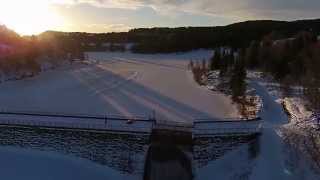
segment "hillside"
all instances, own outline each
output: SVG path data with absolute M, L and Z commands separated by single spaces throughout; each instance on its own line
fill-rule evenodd
M 232 24 L 227 26 L 205 27 L 191 27 L 165 28 L 143 28 L 133 29 L 128 32 L 116 33 L 101 33 L 97 34 L 93 33 L 82 33 L 76 32 L 72 33 L 68 33 L 49 31 L 40 35 L 40 37 L 52 35 L 60 39 L 71 39 L 76 40 L 79 44 L 83 44 L 83 48 L 86 50 L 95 50 L 102 51 L 106 50 L 103 43 L 111 43 L 115 44 L 120 43 L 135 43 L 132 49 L 134 52 L 145 53 L 173 52 L 180 51 L 185 51 L 202 48 L 212 48 L 222 46 L 230 46 L 234 48 L 247 47 L 252 40 L 260 40 L 266 35 L 273 32 L 276 32 L 280 38 L 290 37 L 300 31 L 309 31 L 320 32 L 320 19 L 315 19 L 313 20 L 302 20 L 289 22 L 285 21 L 273 21 L 269 20 L 249 21 Z
M 0 25 L 0 44 L 14 45 L 14 44 L 18 43 L 21 39 L 21 38 L 18 34 L 13 31 L 9 29 L 5 26 L 4 25 Z

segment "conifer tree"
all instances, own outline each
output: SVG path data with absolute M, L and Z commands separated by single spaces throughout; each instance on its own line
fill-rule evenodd
M 239 54 L 239 56 L 236 61 L 234 67 L 230 81 L 230 85 L 232 96 L 233 101 L 238 102 L 242 99 L 241 98 L 245 96 L 246 88 L 246 81 L 245 83 L 246 75 L 246 71 L 244 58 L 243 53 L 243 51 L 242 50 Z
M 214 55 L 211 59 L 210 66 L 210 70 L 218 70 L 220 69 L 221 59 L 221 54 L 219 49 L 216 49 L 214 53 Z

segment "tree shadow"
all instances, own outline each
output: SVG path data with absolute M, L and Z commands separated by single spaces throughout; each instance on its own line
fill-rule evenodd
M 114 113 L 121 115 L 143 115 L 147 116 L 151 115 L 154 110 L 156 114 L 156 117 L 163 120 L 178 121 L 191 121 L 194 119 L 202 118 L 211 119 L 218 119 L 205 112 L 194 108 L 189 105 L 183 103 L 159 93 L 133 80 L 127 79 L 105 68 L 103 68 L 98 65 L 89 65 L 93 67 L 83 69 L 80 73 L 74 74 L 75 78 L 92 91 L 92 96 L 98 96 L 105 101 L 106 106 L 117 110 Z M 102 78 L 104 77 L 109 77 L 106 79 Z

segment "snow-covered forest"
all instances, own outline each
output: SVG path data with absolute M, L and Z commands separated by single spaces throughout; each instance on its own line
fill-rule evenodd
M 235 50 L 231 48 L 220 48 L 215 50 L 209 62 L 204 61 L 201 63 L 191 61 L 189 65 L 194 74 L 194 78 L 200 85 L 205 86 L 209 89 L 221 92 L 231 96 L 234 102 L 238 105 L 240 114 L 247 115 L 252 105 L 249 99 L 255 96 L 263 100 L 255 102 L 258 107 L 262 108 L 261 112 L 255 111 L 261 117 L 264 111 L 267 111 L 266 107 L 270 108 L 269 101 L 265 101 L 266 95 L 261 93 L 262 90 L 269 94 L 289 118 L 288 122 L 284 122 L 276 128 L 282 143 L 284 143 L 285 150 L 293 154 L 298 153 L 300 154 L 297 160 L 306 159 L 310 162 L 309 166 L 319 172 L 318 158 L 320 154 L 318 150 L 320 146 L 319 141 L 319 99 L 320 88 L 319 75 L 319 61 L 320 57 L 319 48 L 320 41 L 316 33 L 303 31 L 286 38 L 280 33 L 274 32 L 266 36 L 260 41 L 253 41 L 249 47 Z M 282 116 L 278 115 L 275 119 L 279 119 Z M 276 113 L 270 112 L 269 116 Z

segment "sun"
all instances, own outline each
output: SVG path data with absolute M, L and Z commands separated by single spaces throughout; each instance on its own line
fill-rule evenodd
M 47 30 L 51 30 L 57 27 L 62 25 L 62 18 L 50 8 L 50 1 L 44 0 L 4 0 L 0 2 L 0 23 L 5 25 L 9 28 L 14 30 L 18 33 L 22 35 L 29 35 L 38 34 Z

